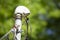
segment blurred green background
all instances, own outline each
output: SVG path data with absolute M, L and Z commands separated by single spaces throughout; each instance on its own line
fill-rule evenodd
M 21 5 L 25 6 L 30 9 L 31 13 L 29 16 L 30 22 L 29 27 L 30 25 L 30 23 L 32 28 L 31 31 L 32 29 L 31 34 L 30 33 L 30 29 L 29 32 L 29 37 L 30 39 L 28 40 L 60 40 L 60 0 L 0 0 L 0 38 L 5 34 L 13 27 L 14 23 L 14 21 L 15 21 L 13 17 L 14 17 L 14 11 L 17 6 Z M 22 33 L 22 40 L 24 40 L 25 33 L 26 32 Z M 22 29 L 26 30 L 25 24 L 22 28 Z M 11 38 L 11 33 L 10 36 Z M 10 40 L 11 40 L 11 39 L 10 38 Z

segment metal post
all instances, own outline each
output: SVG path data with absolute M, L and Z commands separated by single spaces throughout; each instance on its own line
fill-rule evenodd
M 21 40 L 21 31 L 22 23 L 21 18 L 22 20 L 22 15 L 18 13 L 17 12 L 15 19 L 16 19 L 15 22 L 15 35 L 14 40 Z
M 25 17 L 29 15 L 30 13 L 29 9 L 24 6 L 18 6 L 15 10 L 15 19 L 16 17 L 15 24 L 15 35 L 14 39 L 17 40 L 21 40 L 21 35 L 22 29 L 21 31 L 22 23 L 22 17 Z
M 28 35 L 28 26 L 29 18 L 26 17 L 26 27 L 27 25 L 26 32 L 26 36 L 25 40 L 29 40 Z

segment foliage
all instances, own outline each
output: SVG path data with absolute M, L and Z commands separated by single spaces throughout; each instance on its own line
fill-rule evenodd
M 60 25 L 60 3 L 59 5 L 60 1 L 60 0 L 0 0 L 0 37 L 1 37 L 6 33 L 12 28 L 14 24 L 14 20 L 13 15 L 14 17 L 14 9 L 19 5 L 23 5 L 29 8 L 31 12 L 31 14 L 29 16 L 32 27 L 32 32 L 31 36 L 29 32 L 29 37 L 31 37 L 31 40 L 60 40 L 59 32 L 60 34 L 59 30 L 60 32 L 59 28 L 60 29 L 59 25 L 60 27 L 59 23 Z M 49 34 L 45 31 L 48 29 L 49 29 L 53 31 L 53 34 L 51 35 L 47 35 Z M 26 31 L 26 29 L 23 25 L 23 29 L 25 29 Z M 25 33 L 21 34 L 24 35 L 24 34 Z M 55 23 L 56 23 L 56 24 L 55 25 Z

